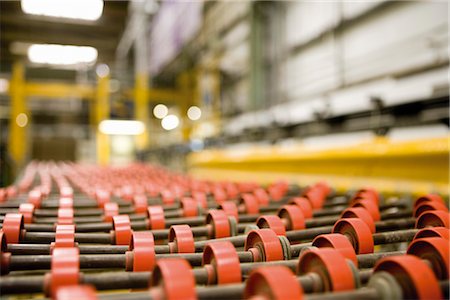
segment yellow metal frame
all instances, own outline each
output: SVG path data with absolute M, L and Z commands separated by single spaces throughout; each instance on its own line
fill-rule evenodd
M 234 179 L 253 180 L 264 182 L 283 178 L 305 184 L 318 180 L 328 180 L 335 186 L 342 189 L 355 188 L 367 185 L 372 185 L 385 192 L 412 192 L 416 194 L 435 191 L 448 195 L 449 183 L 449 143 L 450 139 L 447 137 L 398 142 L 392 142 L 385 139 L 377 139 L 369 143 L 363 143 L 354 146 L 322 150 L 315 150 L 305 147 L 275 147 L 257 148 L 242 150 L 210 150 L 192 154 L 187 158 L 191 174 L 201 178 Z

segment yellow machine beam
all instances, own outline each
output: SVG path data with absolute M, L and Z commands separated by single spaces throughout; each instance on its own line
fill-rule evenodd
M 135 119 L 136 119 L 144 123 L 146 130 L 141 134 L 136 137 L 136 145 L 138 152 L 147 148 L 149 144 L 148 131 L 149 121 L 148 92 L 148 84 L 149 78 L 147 73 L 143 73 L 141 74 L 137 74 L 135 80 L 135 97 L 134 95 L 135 103 Z
M 109 89 L 109 83 L 110 77 L 107 75 L 102 77 L 98 76 L 97 81 L 97 88 L 95 102 L 95 119 L 96 137 L 97 159 L 98 163 L 104 165 L 109 164 L 110 152 L 109 137 L 98 130 L 98 125 L 101 121 L 109 118 L 110 112 Z
M 449 138 L 435 138 L 413 141 L 393 142 L 383 139 L 378 139 L 370 143 L 363 143 L 355 146 L 324 150 L 313 150 L 302 146 L 287 148 L 277 147 L 257 148 L 239 151 L 226 151 L 212 150 L 191 154 L 188 159 L 191 173 L 199 177 L 207 176 L 211 178 L 249 178 L 262 182 L 283 178 L 296 181 L 302 184 L 307 184 L 317 180 L 327 180 L 335 186 L 345 189 L 371 185 L 385 192 L 399 191 L 419 193 L 430 192 L 439 192 L 443 194 L 448 194 L 449 179 L 448 167 L 449 163 Z
M 31 82 L 27 82 L 25 86 L 25 93 L 27 97 L 41 97 L 47 99 L 52 99 L 71 98 L 69 97 L 84 99 L 93 99 L 96 93 L 95 87 L 89 85 L 79 84 L 57 83 Z
M 20 166 L 24 163 L 26 154 L 28 149 L 26 141 L 27 141 L 27 127 L 29 115 L 26 104 L 24 81 L 24 68 L 22 64 L 17 62 L 13 65 L 11 82 L 10 83 L 10 90 L 11 108 L 10 112 L 9 135 L 8 149 L 11 156 L 18 166 Z

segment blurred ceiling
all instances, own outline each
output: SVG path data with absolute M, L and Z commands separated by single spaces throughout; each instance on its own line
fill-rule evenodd
M 97 63 L 110 63 L 114 61 L 116 48 L 126 24 L 128 1 L 105 1 L 104 6 L 103 13 L 99 20 L 95 21 L 88 21 L 29 15 L 22 12 L 20 1 L 0 1 L 0 71 L 5 73 L 9 71 L 13 62 L 19 59 L 26 59 L 26 45 L 34 43 L 45 44 L 62 44 L 69 45 L 90 46 L 95 47 L 98 51 L 98 56 Z M 43 71 L 49 71 L 45 67 Z

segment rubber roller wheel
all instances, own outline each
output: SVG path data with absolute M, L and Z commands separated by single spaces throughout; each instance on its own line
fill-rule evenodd
M 379 194 L 375 189 L 371 188 L 365 188 L 356 192 L 351 201 L 351 204 L 359 200 L 367 199 L 373 202 L 377 205 L 379 205 Z
M 198 216 L 199 213 L 198 208 L 197 202 L 193 200 L 194 199 L 188 197 L 184 197 L 180 202 L 182 212 L 184 217 L 193 217 Z
M 148 201 L 146 195 L 142 194 L 137 194 L 139 195 L 134 195 L 133 199 L 134 207 L 136 213 L 146 213 L 148 205 Z
M 267 192 L 262 188 L 258 188 L 253 191 L 253 193 L 254 195 L 258 201 L 258 203 L 262 206 L 266 206 L 269 204 L 270 200 L 270 198 Z
M 376 226 L 374 221 L 372 217 L 368 211 L 365 208 L 361 207 L 352 207 L 344 210 L 340 217 L 341 218 L 356 218 L 360 219 L 365 222 L 368 226 L 371 232 L 374 233 L 376 232 Z
M 431 238 L 423 238 L 415 240 L 408 246 L 407 254 L 411 254 L 426 260 L 429 261 L 436 277 L 440 280 L 449 280 L 449 266 L 450 262 L 449 257 L 449 245 L 448 240 L 442 238 L 436 237 Z
M 23 214 L 24 222 L 26 224 L 32 223 L 33 219 L 34 209 L 35 211 L 35 205 L 31 203 L 21 203 L 19 207 L 19 213 Z
M 18 213 L 7 213 L 3 221 L 3 225 L 2 230 L 4 233 L 8 244 L 15 244 L 19 243 L 21 231 L 23 229 L 24 225 L 24 219 L 22 214 Z
M 445 203 L 441 196 L 440 196 L 436 194 L 427 194 L 427 195 L 420 197 L 414 202 L 414 208 L 415 208 L 421 204 L 427 202 L 438 202 L 445 205 Z
M 195 248 L 194 239 L 192 231 L 189 225 L 174 225 L 170 227 L 169 234 L 169 245 L 171 253 L 195 253 Z
M 95 192 L 95 198 L 98 204 L 98 207 L 103 208 L 105 204 L 110 202 L 111 196 L 111 195 L 108 190 L 102 189 L 96 189 Z
M 362 254 L 373 253 L 374 249 L 374 243 L 371 231 L 365 222 L 359 219 L 355 218 L 348 218 L 344 219 L 341 219 L 336 222 L 333 228 L 332 233 L 339 233 L 345 235 L 349 240 L 355 250 L 356 254 Z
M 207 207 L 207 198 L 205 194 L 206 193 L 200 192 L 193 192 L 192 194 L 192 198 L 204 209 L 208 208 Z
M 450 230 L 444 227 L 431 227 L 427 228 L 424 228 L 419 231 L 414 237 L 414 239 L 424 238 L 433 237 L 438 237 L 443 238 L 449 240 Z
M 239 195 L 239 191 L 236 185 L 232 182 L 226 182 L 224 186 L 224 188 L 228 198 L 232 199 L 237 197 Z
M 64 186 L 60 188 L 60 193 L 61 197 L 73 198 L 73 188 L 69 186 Z
M 96 290 L 91 286 L 89 285 L 81 285 L 77 286 L 64 286 L 57 289 L 56 293 L 55 300 L 71 300 L 75 299 L 80 300 L 97 300 Z
M 244 299 L 261 300 L 286 300 L 284 299 L 300 300 L 304 298 L 303 289 L 290 269 L 284 266 L 268 266 L 258 268 L 251 272 L 246 284 L 244 292 Z
M 60 224 L 73 224 L 74 217 L 74 213 L 73 208 L 59 208 L 57 214 L 57 223 Z
M 322 190 L 320 189 L 315 188 L 311 188 L 307 190 L 307 192 L 302 196 L 305 198 L 309 200 L 314 210 L 321 209 L 325 200 L 326 196 Z
M 59 200 L 59 208 L 73 208 L 73 198 L 69 197 L 61 197 Z
M 51 271 L 47 283 L 50 287 L 46 289 L 54 298 L 56 296 L 56 292 L 58 288 L 64 286 L 77 285 L 79 282 L 79 252 L 78 248 L 58 248 L 53 250 L 51 261 Z
M 305 219 L 302 209 L 299 206 L 295 205 L 284 205 L 278 210 L 277 214 L 284 224 L 285 225 L 285 229 L 289 231 L 292 230 L 299 230 L 304 229 L 306 228 Z
M 109 203 L 105 203 L 103 207 L 104 211 L 104 221 L 109 223 L 112 222 L 114 216 L 118 216 L 119 214 L 119 207 L 117 203 L 113 202 L 107 202 Z
M 258 201 L 254 195 L 249 193 L 247 193 L 242 195 L 240 200 L 239 203 L 239 208 L 243 209 L 244 213 L 247 214 L 258 214 L 259 212 L 259 205 Z
M 316 237 L 312 242 L 312 246 L 319 248 L 323 248 L 327 247 L 332 248 L 339 251 L 344 257 L 350 260 L 354 263 L 357 268 L 358 266 L 358 262 L 356 254 L 354 249 L 347 237 L 341 234 L 324 234 Z
M 216 202 L 216 203 L 220 204 L 228 200 L 228 197 L 226 193 L 222 188 L 218 187 L 217 187 L 213 189 L 212 193 L 214 198 Z
M 229 218 L 225 212 L 221 210 L 215 210 L 213 209 L 209 211 L 206 219 L 206 223 L 208 228 L 208 238 L 211 239 L 222 238 L 231 236 L 231 229 L 230 225 Z
M 268 188 L 268 192 L 270 197 L 273 201 L 281 201 L 286 191 L 285 187 L 279 186 L 272 186 Z
M 240 261 L 235 248 L 232 243 L 226 241 L 222 242 L 208 243 L 204 250 L 202 263 L 208 272 L 208 284 L 221 284 L 240 283 L 242 278 L 240 265 Z
M 339 291 L 352 290 L 356 288 L 354 274 L 350 266 L 343 255 L 337 250 L 330 248 L 325 248 L 315 249 L 314 248 L 303 251 L 299 259 L 297 275 L 304 275 L 310 273 L 318 274 L 321 279 L 323 289 L 321 292 Z
M 173 191 L 168 190 L 164 190 L 159 194 L 161 194 L 162 202 L 165 204 L 171 204 L 175 203 L 175 195 L 171 192 Z
M 436 211 L 434 210 L 447 212 L 449 211 L 447 206 L 446 205 L 436 201 L 432 202 L 430 201 L 428 202 L 424 202 L 414 208 L 413 213 L 414 217 L 416 217 L 416 218 L 426 211 Z
M 260 229 L 251 231 L 247 236 L 245 244 L 245 251 L 249 251 L 253 254 L 254 262 L 269 261 L 284 260 L 283 248 L 281 244 L 280 240 L 274 231 L 270 229 Z
M 36 208 L 39 208 L 42 200 L 42 196 L 43 196 L 41 191 L 37 189 L 32 189 L 28 194 L 27 202 L 35 205 Z
M 374 269 L 374 272 L 384 271 L 394 276 L 397 282 L 402 288 L 404 299 L 442 299 L 442 293 L 437 279 L 430 267 L 421 259 L 412 255 L 403 255 L 397 256 L 386 257 L 380 260 L 376 265 Z
M 158 300 L 177 300 L 181 299 L 186 300 L 193 300 L 197 299 L 195 285 L 195 279 L 190 266 L 186 260 L 179 258 L 167 258 L 158 260 L 155 270 L 152 274 L 150 283 L 151 287 L 150 292 L 153 299 Z
M 419 229 L 421 228 L 430 227 L 444 227 L 448 229 L 450 228 L 449 225 L 449 214 L 448 212 L 440 211 L 426 211 L 419 216 L 416 221 L 415 227 Z
M 115 241 L 116 246 L 117 245 L 129 245 L 131 241 L 132 231 L 131 226 L 130 219 L 128 215 L 120 215 L 116 216 L 113 216 L 113 229 Z
M 239 217 L 239 213 L 238 208 L 235 202 L 229 201 L 225 201 L 219 205 L 219 209 L 223 210 L 227 215 L 233 217 L 238 221 Z
M 302 211 L 305 219 L 309 219 L 313 217 L 313 208 L 310 202 L 307 198 L 301 197 L 293 197 L 295 198 L 291 198 L 291 199 L 288 203 L 293 205 L 297 205 Z
M 132 254 L 133 260 L 132 268 L 133 272 L 139 272 L 152 271 L 154 268 L 156 263 L 156 259 L 153 234 L 150 232 L 133 232 L 130 245 L 130 250 L 127 254 L 127 260 L 131 253 Z M 127 267 L 129 265 L 127 262 Z
M 6 235 L 0 229 L 0 271 L 1 275 L 5 275 L 9 273 L 9 268 L 11 253 L 7 252 L 7 246 Z
M 273 215 L 264 215 L 266 216 L 261 216 L 257 219 L 256 224 L 260 229 L 266 228 L 270 228 L 271 229 L 278 235 L 284 236 L 286 235 L 286 231 L 285 226 L 283 222 L 280 218 L 280 217 Z
M 381 216 L 377 204 L 372 201 L 372 200 L 367 199 L 363 199 L 361 200 L 357 200 L 353 205 L 352 203 L 352 207 L 360 207 L 364 208 L 369 212 L 372 217 L 374 221 L 379 221 L 381 220 Z
M 130 185 L 125 185 L 121 188 L 120 192 L 121 194 L 121 198 L 127 201 L 131 202 L 133 199 L 134 194 L 134 190 L 132 186 Z
M 331 192 L 331 187 L 325 181 L 321 181 L 314 184 L 314 187 L 320 189 L 326 198 Z
M 148 218 L 148 225 L 149 229 L 153 230 L 158 229 L 164 229 L 165 227 L 165 220 L 164 211 L 162 207 L 163 206 L 149 206 L 147 210 Z
M 57 226 L 56 224 L 55 237 L 55 241 L 53 244 L 52 242 L 53 248 L 70 247 L 75 247 L 75 225 L 71 224 L 58 224 Z

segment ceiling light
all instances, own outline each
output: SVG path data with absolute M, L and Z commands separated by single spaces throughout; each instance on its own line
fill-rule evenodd
M 166 105 L 162 104 L 159 104 L 154 107 L 153 112 L 154 116 L 159 119 L 162 119 L 167 116 L 168 112 L 168 109 Z
M 44 64 L 63 65 L 73 65 L 87 63 L 92 63 L 96 61 L 98 54 L 97 50 L 95 48 L 86 46 L 71 46 L 67 45 L 45 44 L 34 44 L 29 47 L 28 52 L 28 57 L 31 62 L 36 63 Z
M 46 16 L 64 18 L 77 19 L 93 21 L 98 20 L 102 14 L 104 5 L 103 0 L 28 0 L 21 0 L 21 7 L 23 12 L 29 14 Z
M 109 135 L 138 135 L 144 133 L 145 129 L 145 126 L 143 122 L 132 120 L 104 120 L 100 122 L 99 127 L 100 132 Z
M 175 129 L 179 124 L 179 119 L 177 116 L 173 115 L 168 115 L 162 119 L 161 124 L 163 128 L 164 129 L 169 131 Z
M 188 109 L 187 114 L 187 115 L 189 119 L 194 121 L 200 119 L 202 113 L 200 108 L 196 106 L 192 106 Z
M 96 67 L 96 73 L 98 77 L 103 78 L 109 75 L 110 71 L 109 66 L 105 64 L 101 64 Z
M 8 80 L 4 78 L 0 78 L 0 93 L 6 93 L 8 91 L 9 87 L 9 82 Z
M 25 113 L 21 113 L 17 115 L 16 119 L 16 123 L 19 127 L 23 127 L 22 128 L 26 126 L 28 122 L 28 117 Z

